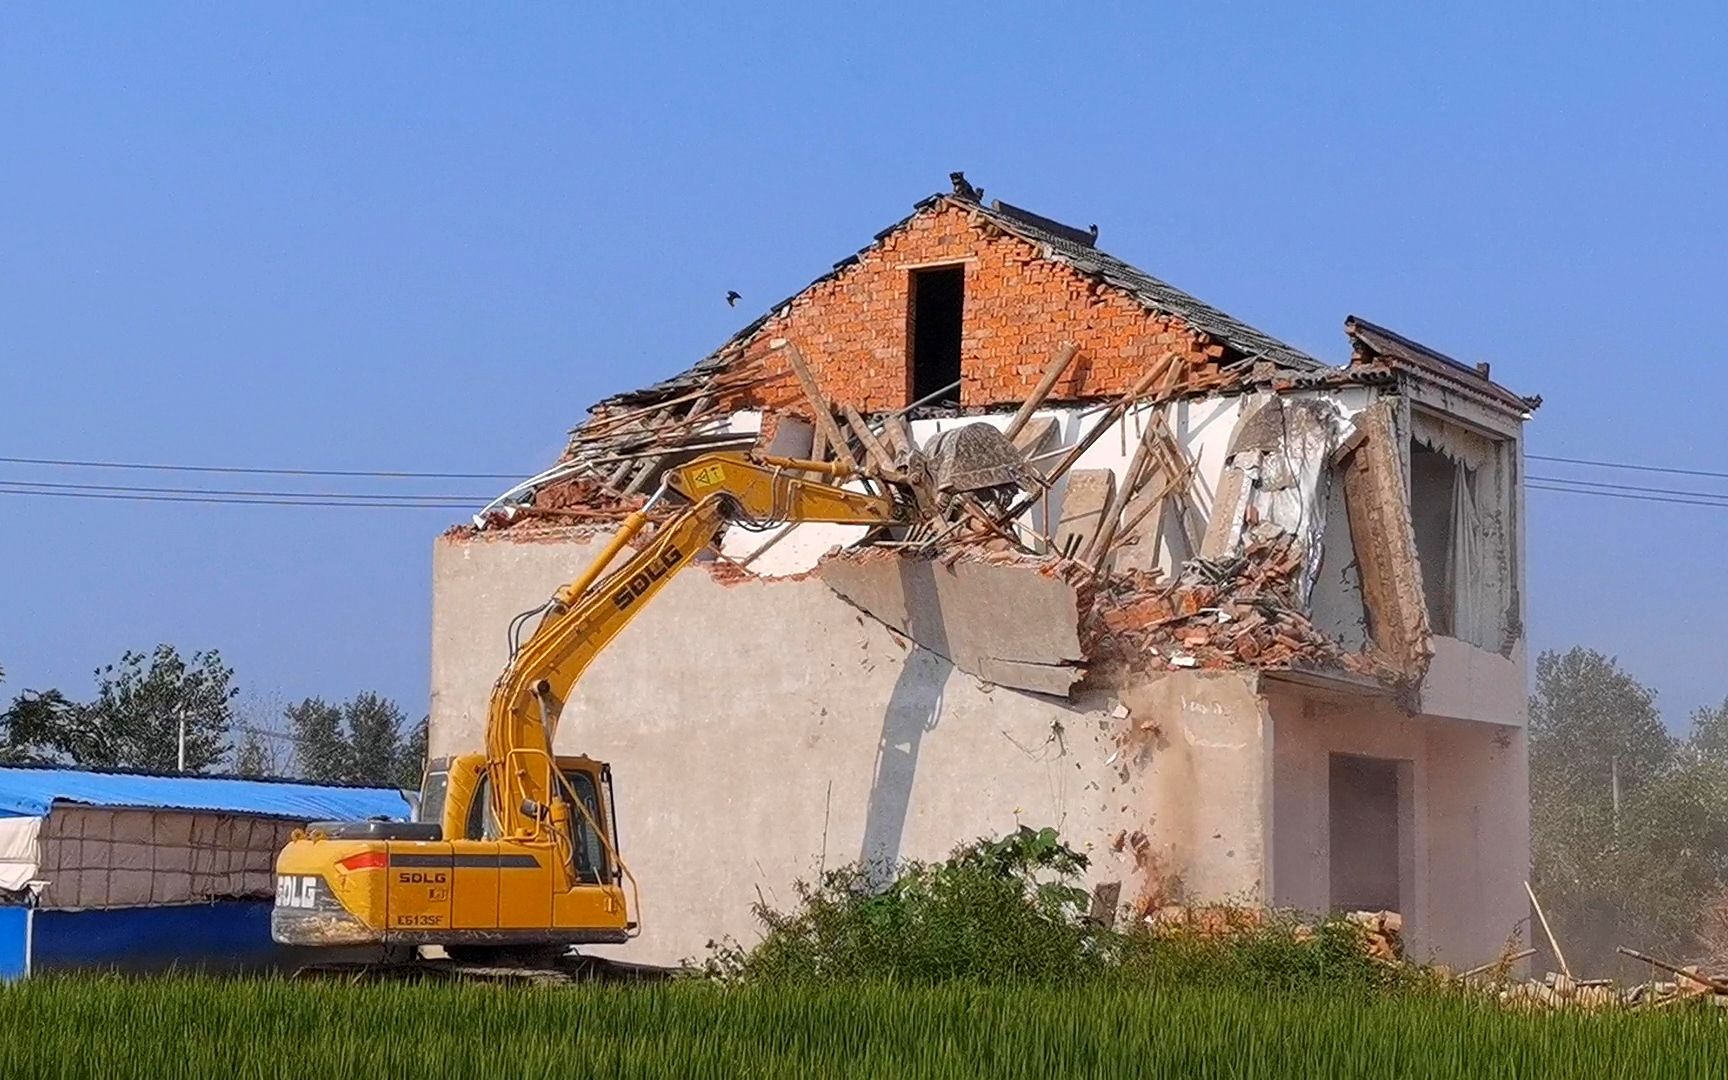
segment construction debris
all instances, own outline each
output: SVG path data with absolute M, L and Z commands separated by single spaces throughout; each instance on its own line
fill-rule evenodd
M 1643 1010 L 1688 1005 L 1728 1008 L 1728 975 L 1713 974 L 1694 964 L 1676 965 L 1623 946 L 1616 952 L 1649 968 L 1651 978 L 1644 982 L 1623 984 L 1611 979 L 1578 979 L 1563 971 L 1525 979 L 1516 976 L 1515 969 L 1535 954 L 1534 948 L 1517 949 L 1513 943 L 1496 959 L 1457 974 L 1448 969 L 1417 964 L 1410 969 L 1466 991 L 1488 994 L 1506 1007 L 1523 1010 L 1570 1009 L 1588 1010 L 1623 1009 Z M 1313 923 L 1295 922 L 1253 905 L 1166 905 L 1138 915 L 1139 922 L 1156 937 L 1191 937 L 1206 941 L 1240 940 L 1282 926 L 1296 942 L 1311 941 L 1317 932 Z M 1405 953 L 1403 916 L 1395 911 L 1351 911 L 1339 916 L 1356 929 L 1364 954 L 1392 968 L 1413 965 Z
M 1284 402 L 1281 392 L 1365 374 L 1355 369 L 1333 376 L 1302 374 L 1261 361 L 1224 366 L 1174 352 L 1149 365 L 1127 393 L 1082 413 L 1086 423 L 1056 450 L 1041 449 L 1061 429 L 1054 418 L 1035 416 L 1059 381 L 1085 359 L 1071 342 L 1059 348 L 1003 429 L 989 423 L 947 424 L 920 446 L 908 417 L 955 414 L 954 407 L 919 404 L 873 417 L 828 396 L 797 343 L 776 339 L 767 354 L 779 363 L 744 364 L 739 351 L 721 354 L 657 388 L 607 401 L 574 433 L 559 465 L 505 493 L 475 519 L 477 529 L 602 527 L 643 506 L 665 468 L 710 451 L 760 452 L 815 462 L 838 461 L 857 471 L 853 483 L 897 492 L 918 503 L 915 525 L 842 540 L 855 550 L 824 559 L 820 574 L 844 598 L 983 680 L 1014 688 L 1066 695 L 1083 676 L 1096 685 L 1120 675 L 1184 668 L 1306 669 L 1409 685 L 1420 678 L 1431 650 L 1393 440 L 1390 411 L 1369 409 L 1352 429 L 1334 406 L 1312 399 Z M 1328 469 L 1341 472 L 1353 531 L 1370 530 L 1357 549 L 1372 632 L 1369 649 L 1352 650 L 1316 627 L 1309 615 L 1310 587 L 1319 568 Z M 1184 398 L 1224 391 L 1259 394 L 1243 408 L 1206 516 L 1196 493 L 1197 463 L 1171 428 L 1170 409 Z M 1119 432 L 1125 469 L 1074 466 L 1112 431 Z M 735 423 L 735 412 L 774 382 L 778 409 L 760 409 L 753 423 Z M 748 574 L 765 545 L 726 565 L 730 579 Z M 874 562 L 858 544 L 894 552 Z
M 1294 597 L 1304 559 L 1293 534 L 1284 533 L 1251 543 L 1241 554 L 1214 559 L 1190 559 L 1176 584 L 1160 589 L 1155 576 L 1137 572 L 1104 579 L 1098 587 L 1090 626 L 1088 656 L 1133 670 L 1164 670 L 1174 668 L 1333 668 L 1370 677 L 1396 677 L 1371 654 L 1351 652 L 1315 628 Z

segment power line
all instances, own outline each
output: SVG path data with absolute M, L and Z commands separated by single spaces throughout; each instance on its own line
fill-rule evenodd
M 0 488 L 0 496 L 75 498 L 79 499 L 148 502 L 275 506 L 284 507 L 473 510 L 475 502 L 434 503 L 430 502 L 345 501 L 333 500 L 292 500 L 276 498 L 215 497 L 62 491 L 21 490 Z
M 284 490 L 264 490 L 116 485 L 0 479 L 0 486 L 49 491 L 60 490 L 125 493 L 298 498 L 318 499 L 383 500 L 484 503 L 489 497 L 477 495 L 432 495 L 413 493 L 318 492 Z
M 520 480 L 520 474 L 506 474 L 467 472 L 436 472 L 384 470 L 283 468 L 167 464 L 70 459 L 0 456 L 0 463 L 64 467 L 230 474 L 415 479 L 453 479 Z
M 521 475 L 514 473 L 451 472 L 367 469 L 324 469 L 194 465 L 12 456 L 0 456 L 0 463 L 26 465 L 101 469 L 260 475 L 379 478 L 400 479 L 476 479 L 509 481 L 522 479 Z M 1728 472 L 1712 471 L 1527 453 L 1526 459 L 1605 468 L 1728 479 Z
M 1530 490 L 1556 492 L 1640 501 L 1721 508 L 1728 509 L 1728 499 L 1719 501 L 1684 499 L 1665 496 L 1553 486 L 1533 482 L 1526 485 Z
M 1526 478 L 1531 481 L 1577 485 L 1584 487 L 1636 492 L 1650 494 L 1659 494 L 1702 497 L 1709 498 L 1728 498 L 1728 493 L 1653 487 L 1642 485 L 1631 485 L 1579 479 L 1530 475 Z
M 1728 479 L 1728 472 L 1721 472 L 1673 467 L 1657 466 L 1533 454 L 1526 454 L 1527 459 L 1561 463 L 1616 469 L 1697 476 L 1724 479 Z

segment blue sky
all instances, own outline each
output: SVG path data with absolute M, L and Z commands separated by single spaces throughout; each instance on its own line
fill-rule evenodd
M 548 464 L 591 400 L 680 369 L 963 170 L 990 195 L 1101 230 L 1101 246 L 1318 355 L 1344 360 L 1343 317 L 1354 312 L 1424 340 L 1546 399 L 1529 431 L 1531 452 L 1728 471 L 1723 429 L 1728 78 L 1719 56 L 1728 21 L 1720 5 L 1426 5 L 1421 8 L 1208 5 L 721 5 L 689 10 L 580 12 L 567 5 L 9 5 L 0 11 L 0 455 L 272 466 L 526 473 Z M 160 641 L 224 651 L 253 697 L 387 693 L 417 715 L 426 701 L 431 541 L 456 511 L 208 506 L 0 495 L 0 693 L 58 685 L 85 694 L 93 667 Z M 1530 621 L 1536 649 L 1585 644 L 1611 653 L 1657 690 L 1670 722 L 1728 693 L 1728 510 L 1530 493 Z M 178 485 L 189 478 L 0 466 L 0 480 Z M 490 481 L 330 481 L 301 488 L 486 496 Z M 1598 480 L 1728 491 L 1728 481 L 1623 473 Z

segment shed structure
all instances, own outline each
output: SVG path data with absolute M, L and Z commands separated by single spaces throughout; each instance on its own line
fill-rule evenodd
M 273 967 L 293 959 L 271 942 L 269 927 L 275 857 L 294 829 L 310 821 L 360 818 L 407 819 L 411 809 L 407 796 L 394 789 L 316 785 L 285 781 L 150 775 L 28 767 L 0 767 L 0 981 L 43 970 L 96 967 L 138 971 L 183 967 L 223 970 Z

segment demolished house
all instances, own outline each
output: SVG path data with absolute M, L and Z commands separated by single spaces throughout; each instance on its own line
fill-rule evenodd
M 624 854 L 642 884 L 644 933 L 630 955 L 653 962 L 695 957 L 715 938 L 753 939 L 752 903 L 792 904 L 795 883 L 849 862 L 941 858 L 955 843 L 1024 823 L 1053 826 L 1088 854 L 1101 908 L 1139 919 L 1175 903 L 1247 902 L 1310 910 L 1398 910 L 1411 953 L 1471 965 L 1493 957 L 1523 918 L 1528 849 L 1521 427 L 1537 405 L 1463 363 L 1359 317 L 1345 320 L 1349 361 L 1328 365 L 1101 251 L 1096 234 L 991 200 L 956 175 L 953 184 L 681 375 L 595 404 L 554 465 L 436 543 L 431 735 L 434 756 L 479 747 L 488 690 L 506 658 L 504 627 L 582 569 L 624 514 L 643 505 L 666 467 L 719 448 L 857 463 L 861 487 L 914 465 L 964 474 L 979 422 L 997 429 L 1018 449 L 1017 463 L 943 493 L 935 519 L 895 533 L 829 524 L 727 529 L 716 553 L 677 578 L 593 664 L 565 709 L 557 747 L 614 762 Z

